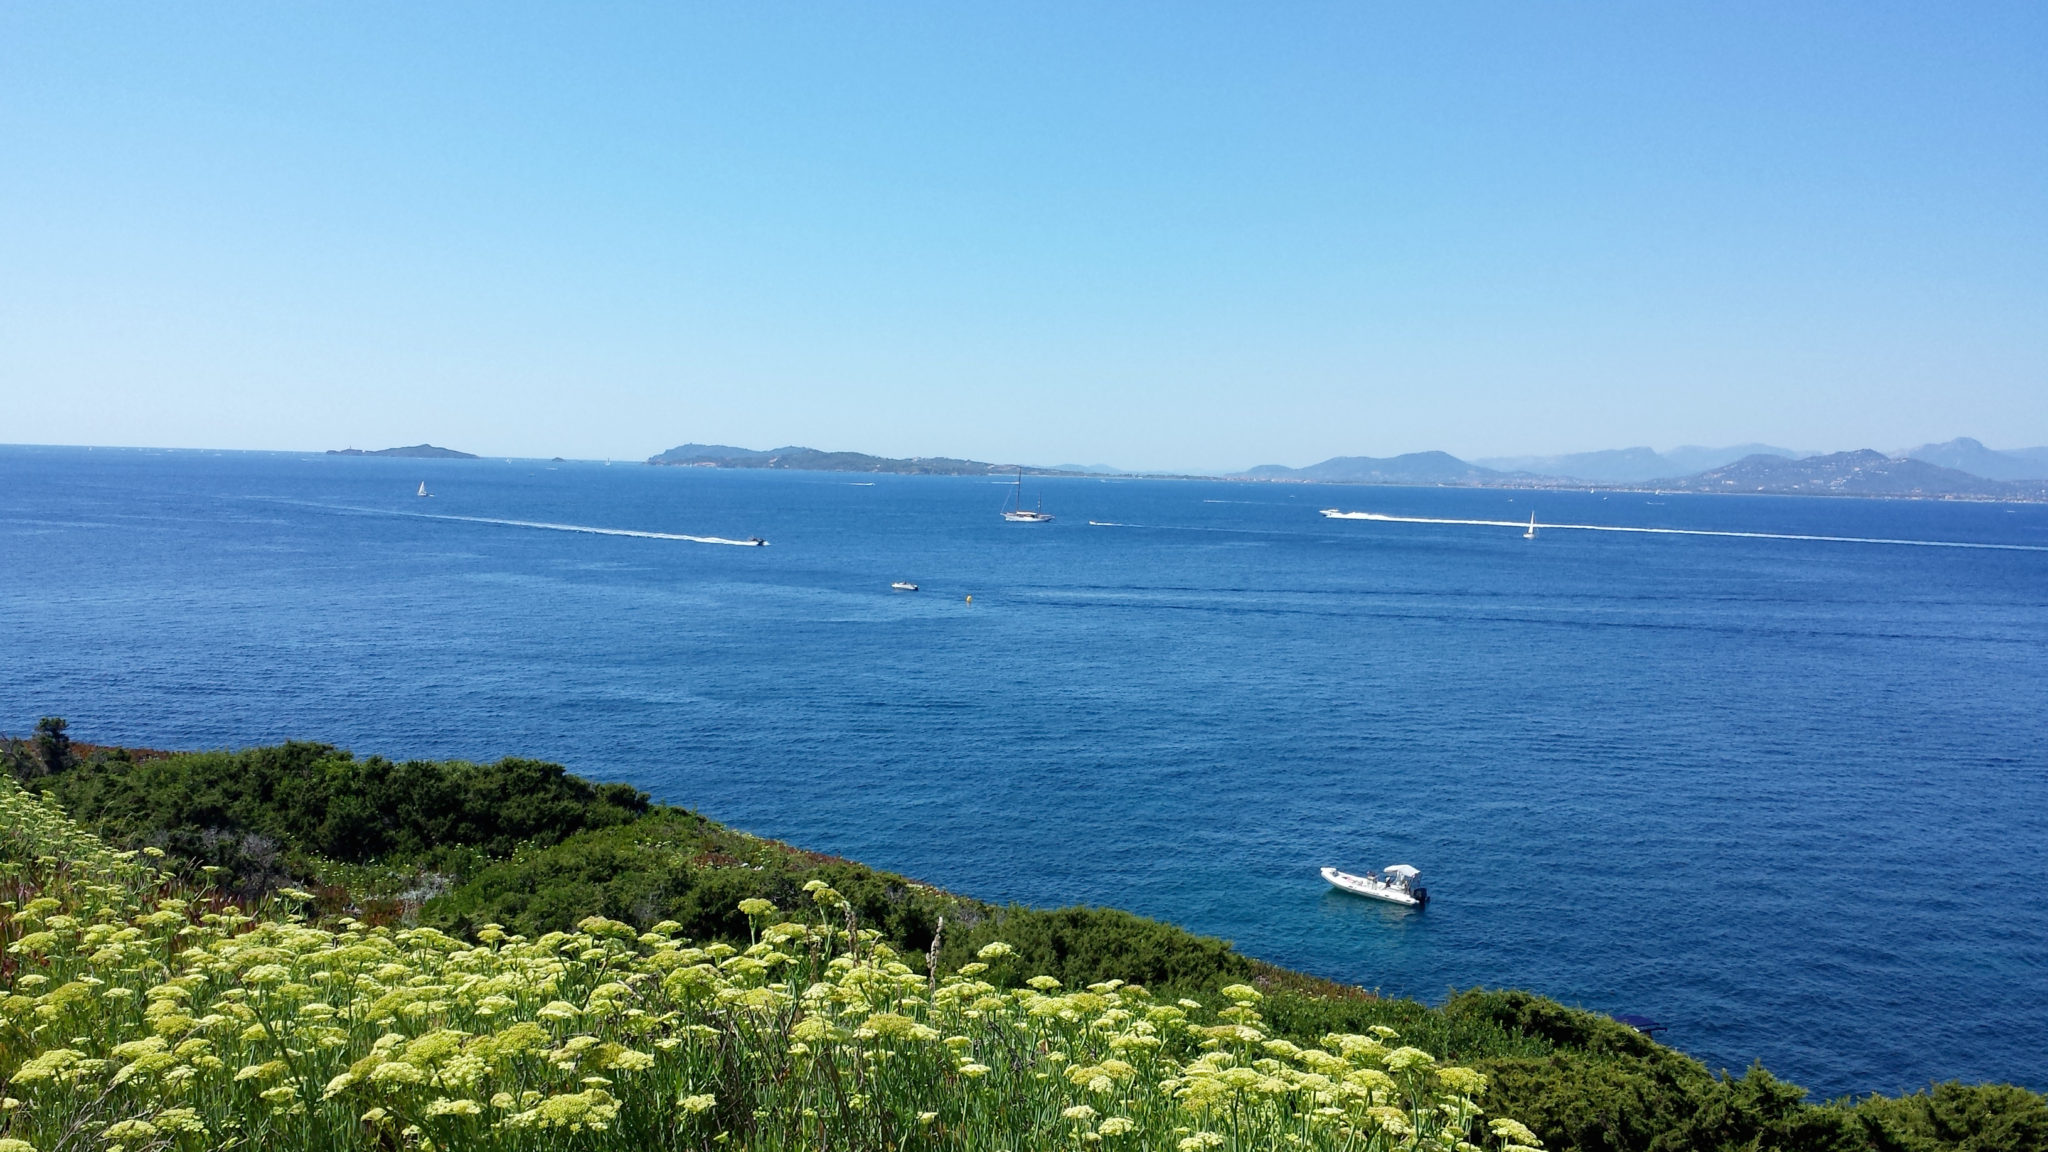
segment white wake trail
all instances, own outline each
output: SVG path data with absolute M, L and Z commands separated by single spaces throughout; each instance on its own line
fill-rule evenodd
M 404 511 L 366 507 L 335 505 L 289 500 L 268 501 L 336 512 L 483 524 L 544 530 L 733 546 L 756 547 L 767 546 L 767 541 L 760 539 L 739 539 L 549 522 Z
M 425 513 L 393 513 L 412 517 L 547 530 L 736 546 L 766 546 L 766 540 L 742 540 L 709 536 L 703 536 L 545 522 Z
M 1801 541 L 2029 552 L 2048 552 L 2048 546 L 2016 544 L 1853 537 L 1801 534 L 1561 523 L 1536 522 L 1532 526 L 1537 530 L 1567 530 Z M 1412 517 L 1366 512 L 1348 512 L 1326 508 L 1320 512 L 1325 518 L 1382 522 L 1497 527 L 1529 529 L 1532 523 L 1524 521 Z

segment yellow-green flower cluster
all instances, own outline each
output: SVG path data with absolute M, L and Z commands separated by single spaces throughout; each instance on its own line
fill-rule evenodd
M 742 905 L 755 929 L 750 947 L 692 944 L 665 922 L 645 932 L 601 917 L 532 940 L 489 927 L 469 942 L 428 929 L 308 923 L 286 903 L 252 911 L 168 886 L 149 865 L 110 851 L 42 801 L 0 783 L 0 871 L 15 899 L 0 901 L 6 979 L 0 1005 L 0 1151 L 378 1147 L 427 1149 L 888 1147 L 975 1150 L 1103 1145 L 1114 1148 L 1474 1149 L 1473 1140 L 1522 1152 L 1536 1141 L 1512 1120 L 1478 1126 L 1481 1076 L 1380 1036 L 1331 1035 L 1313 1049 L 1267 1036 L 1256 989 L 1233 985 L 1220 1012 L 1113 981 L 1070 991 L 1044 976 L 1012 989 L 986 977 L 1013 949 L 999 943 L 943 981 L 916 972 L 871 932 L 857 929 L 840 894 L 815 883 L 812 920 L 789 919 L 763 900 Z

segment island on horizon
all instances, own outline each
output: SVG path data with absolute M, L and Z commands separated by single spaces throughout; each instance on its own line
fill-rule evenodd
M 418 445 L 377 450 L 361 450 L 352 447 L 340 450 L 327 450 L 326 454 L 341 456 L 366 456 L 429 459 L 480 459 L 478 455 L 423 443 Z
M 791 445 L 766 451 L 723 445 L 687 443 L 648 458 L 647 464 L 666 466 L 774 469 L 819 471 L 886 473 L 914 475 L 980 475 L 1024 473 L 1034 475 L 1081 474 L 1071 470 L 985 462 L 947 457 L 887 458 L 856 452 L 831 452 Z

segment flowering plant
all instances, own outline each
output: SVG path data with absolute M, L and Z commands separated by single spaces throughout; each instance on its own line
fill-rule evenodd
M 0 1152 L 236 1148 L 596 1149 L 669 1147 L 1014 1149 L 1065 1146 L 1202 1149 L 1530 1149 L 1534 1137 L 1510 1120 L 1479 1125 L 1483 1076 L 1400 1044 L 1391 1030 L 1329 1036 L 1312 1048 L 1267 1036 L 1255 987 L 1232 985 L 1218 1012 L 1192 1001 L 1166 1003 L 1117 980 L 1071 990 L 1042 975 L 1014 988 L 983 978 L 1012 949 L 998 943 L 943 980 L 914 971 L 825 884 L 812 885 L 810 918 L 788 919 L 763 899 L 743 903 L 753 939 L 748 947 L 683 940 L 669 921 L 643 931 L 603 917 L 530 939 L 489 925 L 471 942 L 435 930 L 307 920 L 308 894 L 289 890 L 253 909 L 171 882 L 147 856 L 114 852 L 44 801 L 0 780 L 0 1078 Z

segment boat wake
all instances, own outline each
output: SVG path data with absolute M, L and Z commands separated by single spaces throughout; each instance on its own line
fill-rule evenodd
M 2017 544 L 1835 536 L 1825 535 L 1585 524 L 1553 523 L 1497 520 L 1412 517 L 1366 512 L 1349 512 L 1325 508 L 1321 513 L 1325 518 L 1400 523 L 1499 527 L 1535 530 L 1566 530 L 1799 541 L 2030 552 L 2048 552 L 2048 546 Z
M 400 513 L 424 518 L 545 530 L 734 546 L 752 547 L 765 546 L 767 542 L 761 539 L 738 539 L 627 529 L 508 519 L 432 514 L 416 514 Z
M 470 523 L 531 529 L 746 547 L 765 547 L 768 542 L 761 538 L 740 539 L 550 522 L 418 512 L 408 512 L 385 509 L 319 504 L 304 505 L 339 512 Z
M 1273 535 L 1270 530 L 1259 528 L 1241 528 L 1200 525 L 1171 525 L 1102 521 L 1089 520 L 1087 523 L 1093 526 L 1110 527 L 1123 527 L 1141 530 L 1267 536 Z

